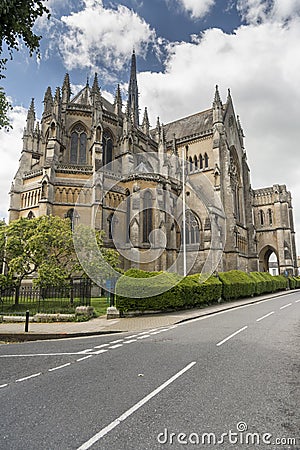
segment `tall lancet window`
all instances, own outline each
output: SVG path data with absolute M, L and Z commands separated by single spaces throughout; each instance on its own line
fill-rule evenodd
M 82 165 L 86 164 L 87 156 L 86 158 L 87 136 L 85 128 L 81 124 L 77 124 L 73 129 L 71 135 L 70 164 L 77 164 Z
M 126 191 L 126 243 L 130 242 L 130 225 L 131 209 L 130 192 L 128 191 Z
M 143 242 L 145 243 L 149 243 L 149 234 L 151 233 L 153 225 L 153 217 L 152 200 L 152 196 L 150 192 L 146 191 L 143 198 Z
M 113 158 L 113 138 L 111 133 L 109 132 L 111 131 L 105 130 L 103 134 L 102 145 L 103 143 L 103 165 L 106 165 L 111 163 Z

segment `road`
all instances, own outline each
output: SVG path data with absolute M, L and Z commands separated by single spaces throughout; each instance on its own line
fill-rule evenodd
M 195 448 L 246 449 L 300 449 L 299 423 L 299 370 L 300 292 L 290 294 L 168 327 L 149 330 L 135 334 L 131 333 L 83 338 L 0 345 L 1 446 L 1 450 L 85 450 L 89 448 L 108 450 L 139 450 Z

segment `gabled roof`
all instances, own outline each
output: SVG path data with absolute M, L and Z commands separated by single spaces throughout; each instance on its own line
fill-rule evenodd
M 92 106 L 91 91 L 92 93 L 92 91 L 89 85 L 86 85 L 83 89 L 76 94 L 71 101 L 72 104 L 84 105 L 88 106 Z M 101 95 L 101 100 L 103 107 L 103 109 L 108 111 L 112 113 L 114 113 L 114 105 L 112 104 L 106 99 L 102 96 Z

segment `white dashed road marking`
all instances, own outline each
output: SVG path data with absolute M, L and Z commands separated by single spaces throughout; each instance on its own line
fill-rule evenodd
M 280 306 L 280 310 L 284 309 L 292 305 L 292 303 L 290 303 L 285 305 L 281 307 Z
M 256 322 L 258 322 L 274 314 L 274 311 L 271 312 L 257 319 L 256 318 Z
M 37 373 L 23 378 L 17 379 L 16 382 L 21 382 L 29 379 L 34 378 L 42 374 L 41 373 L 41 372 Z
M 244 327 L 238 330 L 223 340 L 216 344 L 218 346 L 222 345 L 224 343 L 241 332 L 248 328 L 248 326 L 244 326 Z
M 67 363 L 50 369 L 48 369 L 49 372 L 61 369 L 70 365 L 71 365 L 71 363 Z

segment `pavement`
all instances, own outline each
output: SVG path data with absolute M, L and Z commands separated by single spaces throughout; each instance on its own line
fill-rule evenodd
M 192 319 L 213 314 L 220 311 L 228 310 L 242 306 L 267 300 L 279 296 L 288 295 L 296 292 L 298 290 L 291 290 L 276 293 L 246 298 L 237 301 L 227 302 L 201 308 L 197 308 L 173 312 L 154 314 L 149 314 L 140 316 L 125 318 L 107 319 L 105 315 L 83 322 L 75 322 L 29 323 L 29 331 L 25 333 L 25 326 L 24 322 L 12 323 L 0 323 L 0 341 L 6 341 L 15 342 L 35 340 L 67 338 L 89 336 L 104 334 L 128 332 L 134 332 L 177 324 Z

